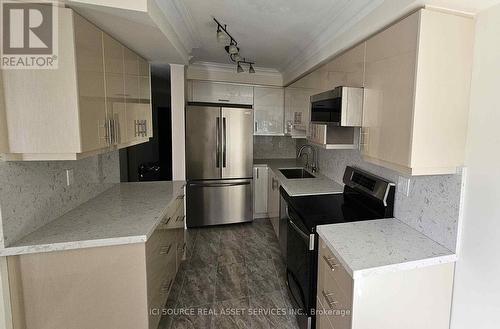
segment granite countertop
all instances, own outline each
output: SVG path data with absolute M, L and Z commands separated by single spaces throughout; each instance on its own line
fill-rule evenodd
M 0 256 L 6 256 L 33 253 L 125 244 L 145 242 L 151 235 L 164 215 L 168 207 L 178 196 L 183 194 L 184 181 L 174 181 L 172 182 L 156 182 L 122 183 L 116 185 L 97 196 L 49 223 L 5 248 L 0 249 Z
M 454 253 L 396 218 L 383 219 L 317 226 L 317 231 L 320 236 L 349 273 L 355 279 L 376 273 L 387 271 L 397 271 L 453 262 L 458 258 Z
M 292 168 L 304 168 L 304 166 L 300 160 L 294 159 L 254 159 L 254 165 L 259 166 L 259 165 L 266 166 L 272 170 L 280 182 L 281 185 L 290 196 L 300 196 L 311 195 L 326 194 L 343 193 L 343 185 L 338 183 L 323 175 L 317 172 L 313 173 L 316 178 L 292 179 L 288 179 L 277 169 Z

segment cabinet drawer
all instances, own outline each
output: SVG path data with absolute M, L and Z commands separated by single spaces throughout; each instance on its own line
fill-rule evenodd
M 320 299 L 318 297 L 317 300 L 317 305 L 316 310 L 317 308 L 316 325 L 316 329 L 334 329 L 329 320 L 326 312 L 324 308 L 321 303 Z
M 166 212 L 161 221 L 157 229 L 166 229 L 173 228 L 176 226 L 174 225 L 177 221 L 177 226 L 180 226 L 180 221 L 179 216 L 184 216 L 184 195 L 179 195 L 169 207 Z M 182 218 L 182 228 L 184 225 L 184 218 Z
M 149 329 L 156 329 L 160 320 L 162 310 L 168 298 L 169 293 L 172 287 L 175 277 L 176 272 L 175 269 L 172 270 L 173 267 L 169 266 L 164 274 L 161 284 L 154 289 L 155 290 L 151 289 L 151 296 L 148 302 L 148 315 Z M 155 309 L 155 312 L 150 311 Z
M 163 286 L 168 278 L 166 273 L 175 273 L 176 265 L 176 244 L 174 232 L 167 230 L 157 230 L 146 243 L 146 263 L 147 275 L 148 297 L 149 301 L 153 300 L 159 291 L 163 289 Z
M 326 280 L 334 279 L 340 288 L 343 294 L 351 299 L 352 298 L 353 282 L 352 278 L 349 274 L 343 267 L 340 262 L 330 250 L 322 240 L 320 240 L 320 247 L 318 261 L 318 269 L 330 277 Z

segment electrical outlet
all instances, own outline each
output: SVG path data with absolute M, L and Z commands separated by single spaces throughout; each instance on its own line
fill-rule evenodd
M 74 174 L 73 169 L 67 169 L 66 172 L 66 181 L 68 187 L 74 183 Z
M 410 192 L 410 178 L 401 176 L 398 177 L 397 192 L 404 195 L 408 197 Z

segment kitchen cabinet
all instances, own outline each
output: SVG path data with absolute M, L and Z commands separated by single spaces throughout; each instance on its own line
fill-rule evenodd
M 266 218 L 268 214 L 268 168 L 265 166 L 254 166 L 253 170 L 254 184 L 254 218 Z
M 195 102 L 223 103 L 232 104 L 253 105 L 253 87 L 249 85 L 232 84 L 228 83 L 194 80 L 190 80 L 188 84 L 188 100 Z
M 269 169 L 268 172 L 268 217 L 269 217 L 275 232 L 278 237 L 279 235 L 279 218 L 280 198 L 280 194 L 279 190 L 280 186 L 280 183 L 273 171 Z
M 428 9 L 421 9 L 366 41 L 365 92 L 360 150 L 365 160 L 411 175 L 446 174 L 456 173 L 456 168 L 463 164 L 464 157 L 471 73 L 474 23 L 472 18 Z
M 284 135 L 284 89 L 279 87 L 256 87 L 254 89 L 254 135 L 266 136 L 273 135 Z
M 449 322 L 453 280 L 454 263 L 447 263 L 397 271 L 387 271 L 353 278 L 335 255 L 320 237 L 319 246 L 318 265 L 316 329 L 361 329 L 384 328 L 389 329 L 404 328 L 413 329 L 431 327 L 437 329 L 449 328 Z
M 126 48 L 94 25 L 68 8 L 60 8 L 58 18 L 58 35 L 59 39 L 58 68 L 51 70 L 2 70 L 3 114 L 8 135 L 2 139 L 5 146 L 1 150 L 3 160 L 72 160 L 148 141 L 152 135 L 151 102 L 149 80 L 149 64 L 130 50 L 132 61 L 125 64 Z M 127 70 L 128 64 L 135 66 L 133 79 L 127 80 Z M 133 103 L 134 111 L 127 112 L 127 102 Z M 131 90 L 135 98 L 127 96 L 127 89 Z M 134 126 L 135 134 L 129 134 L 129 127 Z
M 14 328 L 34 328 L 41 329 L 64 328 L 80 329 L 93 328 L 114 328 L 133 329 L 142 328 L 157 329 L 160 318 L 185 252 L 184 227 L 184 202 L 182 194 L 167 208 L 162 222 L 151 235 L 146 242 L 120 245 L 28 254 L 7 257 L 7 266 Z
M 285 127 L 286 125 L 285 133 L 293 138 L 306 138 L 310 119 L 310 96 L 317 94 L 320 90 L 299 87 L 295 87 L 292 85 L 285 88 Z M 291 125 L 291 130 L 287 129 Z

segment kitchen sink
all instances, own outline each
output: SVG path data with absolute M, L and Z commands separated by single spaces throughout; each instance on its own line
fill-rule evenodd
M 315 176 L 303 169 L 299 168 L 296 168 L 292 169 L 279 169 L 280 172 L 288 179 L 298 179 L 311 178 L 315 178 Z

